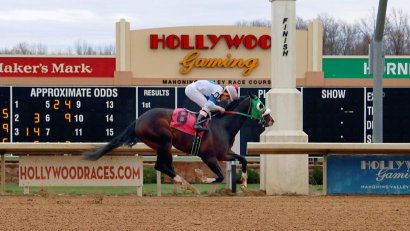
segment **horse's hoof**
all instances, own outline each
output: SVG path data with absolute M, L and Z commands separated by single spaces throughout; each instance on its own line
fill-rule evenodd
M 243 192 L 247 192 L 247 186 L 242 184 L 240 187 L 241 191 Z
M 199 190 L 198 190 L 194 187 L 188 183 L 188 184 L 185 185 L 187 190 L 190 190 L 193 194 L 197 195 L 201 195 L 200 194 Z
M 212 193 L 216 193 L 216 189 L 217 185 L 215 184 L 211 184 L 211 187 L 209 193 L 212 194 Z
M 173 178 L 175 184 L 182 188 L 182 189 L 191 191 L 194 194 L 199 195 L 200 193 L 197 189 L 190 184 L 184 179 L 178 175 Z
M 246 173 L 242 173 L 241 179 L 242 183 L 240 187 L 242 191 L 242 192 L 246 192 L 247 190 L 247 178 L 248 178 Z
M 203 170 L 199 169 L 196 169 L 194 170 L 197 176 L 203 176 L 204 175 Z
M 199 196 L 200 195 L 200 191 L 199 191 L 195 189 L 196 190 L 192 191 L 192 193 Z
M 202 183 L 207 183 L 207 184 L 215 182 L 217 180 L 214 178 L 210 178 L 206 177 L 201 169 L 195 169 L 196 177 L 199 178 Z
M 202 183 L 205 183 L 206 181 L 206 177 L 204 175 L 203 170 L 200 169 L 196 169 L 194 170 L 197 178 L 199 178 Z

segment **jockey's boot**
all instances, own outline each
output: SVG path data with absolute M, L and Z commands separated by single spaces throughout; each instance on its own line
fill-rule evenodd
M 204 123 L 205 125 L 206 119 L 205 121 L 206 116 L 204 116 L 201 114 L 199 114 L 197 118 L 197 122 L 195 123 L 194 128 L 197 132 L 208 131 L 208 129 L 203 127 Z

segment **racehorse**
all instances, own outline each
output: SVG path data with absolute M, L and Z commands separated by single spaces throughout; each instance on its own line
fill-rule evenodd
M 246 192 L 247 182 L 247 160 L 242 156 L 235 153 L 231 150 L 236 135 L 246 120 L 251 119 L 258 120 L 261 125 L 265 127 L 272 125 L 274 121 L 270 114 L 270 109 L 266 108 L 257 96 L 250 94 L 247 96 L 243 96 L 230 102 L 225 108 L 225 114 L 214 114 L 208 126 L 208 131 L 204 131 L 201 145 L 199 149 L 198 155 L 211 171 L 216 174 L 217 178 L 210 178 L 202 176 L 201 179 L 204 183 L 221 183 L 224 179 L 224 175 L 219 166 L 218 161 L 229 161 L 238 160 L 242 166 L 241 189 Z M 92 151 L 84 153 L 83 158 L 91 160 L 97 160 L 105 154 L 118 147 L 124 145 L 132 146 L 138 142 L 141 141 L 151 148 L 157 151 L 157 159 L 155 165 L 155 169 L 171 177 L 175 183 L 182 185 L 186 189 L 190 190 L 196 194 L 200 194 L 197 190 L 175 172 L 173 164 L 173 159 L 171 151 L 172 146 L 186 153 L 190 153 L 193 143 L 194 137 L 190 135 L 170 127 L 174 109 L 154 108 L 147 111 L 132 123 L 120 134 L 104 146 Z

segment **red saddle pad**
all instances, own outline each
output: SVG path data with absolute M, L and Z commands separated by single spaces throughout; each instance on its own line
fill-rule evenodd
M 191 113 L 191 112 L 184 108 L 176 108 L 173 112 L 172 118 L 170 126 L 178 130 L 191 135 L 195 135 L 195 132 L 194 125 L 196 122 L 196 118 L 195 114 Z M 202 132 L 198 134 L 202 137 L 204 133 L 205 132 Z M 205 125 L 205 128 L 208 124 L 208 120 Z

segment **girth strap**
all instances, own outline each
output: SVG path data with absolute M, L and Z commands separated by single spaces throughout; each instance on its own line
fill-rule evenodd
M 202 139 L 201 135 L 200 137 L 198 133 L 199 132 L 196 132 L 194 138 L 192 145 L 191 152 L 192 155 L 197 156 L 198 156 L 199 152 Z

